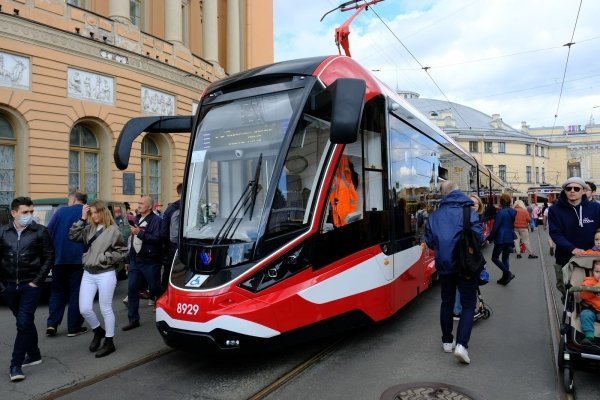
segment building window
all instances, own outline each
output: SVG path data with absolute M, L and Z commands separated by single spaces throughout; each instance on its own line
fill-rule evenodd
M 485 165 L 485 167 L 489 169 L 489 171 L 493 172 L 493 165 Z
M 70 135 L 69 168 L 69 191 L 79 190 L 87 194 L 90 200 L 98 198 L 99 182 L 99 146 L 98 141 L 95 135 L 89 128 L 82 124 L 77 124 L 72 129 Z
M 498 173 L 499 177 L 502 181 L 506 182 L 506 165 L 499 165 L 499 169 Z
M 526 166 L 526 181 L 527 183 L 531 183 L 532 182 L 531 177 L 532 179 L 531 172 L 532 174 L 531 166 Z
M 526 155 L 531 155 L 531 144 L 527 144 L 525 145 L 526 147 Z
M 542 166 L 542 173 L 541 180 L 542 178 L 542 183 L 546 183 L 545 170 L 544 166 L 543 168 Z
M 0 205 L 9 205 L 14 197 L 15 192 L 16 138 L 13 128 L 6 118 L 0 115 Z
M 541 156 L 544 157 L 545 157 L 545 148 L 543 147 L 541 147 Z
M 469 141 L 469 151 L 472 152 L 478 152 L 478 142 L 476 141 Z
M 537 145 L 535 145 L 535 156 L 538 156 L 539 154 L 539 146 Z
M 535 183 L 539 183 L 539 167 L 535 167 Z
M 485 153 L 492 153 L 492 142 L 484 142 L 484 149 Z
M 130 19 L 133 25 L 134 25 L 141 29 L 141 0 L 129 0 Z
M 499 142 L 498 145 L 498 153 L 505 153 L 505 142 Z
M 160 198 L 160 170 L 161 158 L 160 153 L 155 141 L 147 135 L 142 141 L 142 146 L 141 159 L 142 163 L 141 170 L 141 189 L 142 195 L 151 197 L 154 202 L 158 202 Z

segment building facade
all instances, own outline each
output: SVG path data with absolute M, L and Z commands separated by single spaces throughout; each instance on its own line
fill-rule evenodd
M 592 122 L 584 127 L 579 126 L 546 128 L 531 128 L 523 121 L 520 130 L 515 129 L 504 122 L 498 113 L 490 116 L 472 108 L 451 102 L 421 98 L 411 92 L 407 92 L 406 99 L 421 112 L 491 170 L 516 191 L 522 193 L 546 193 L 545 187 L 558 186 L 569 177 L 579 176 L 588 181 L 600 183 L 600 158 L 592 156 L 600 152 L 600 127 Z
M 273 5 L 269 0 L 60 0 L 0 0 L 0 205 L 8 205 L 14 196 L 25 195 L 34 198 L 65 197 L 68 191 L 78 189 L 87 193 L 90 198 L 135 202 L 140 195 L 149 195 L 165 205 L 176 197 L 175 187 L 182 180 L 189 139 L 187 134 L 145 135 L 134 142 L 128 171 L 117 171 L 113 161 L 114 146 L 123 125 L 132 117 L 159 115 L 188 115 L 194 112 L 201 94 L 207 85 L 230 74 L 273 62 Z

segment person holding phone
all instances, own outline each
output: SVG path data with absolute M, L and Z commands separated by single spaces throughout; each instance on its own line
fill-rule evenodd
M 81 219 L 73 224 L 69 232 L 69 239 L 83 243 L 85 247 L 83 258 L 83 265 L 84 271 L 80 288 L 79 299 L 79 307 L 83 316 L 94 332 L 94 336 L 89 346 L 90 352 L 96 352 L 95 357 L 98 358 L 107 356 L 116 350 L 113 339 L 115 331 L 115 317 L 112 306 L 112 301 L 117 281 L 116 269 L 119 264 L 127 255 L 127 247 L 121 233 L 105 203 L 97 199 L 89 205 L 83 205 Z M 93 303 L 96 293 L 98 293 L 100 309 L 104 320 L 104 329 L 93 310 Z M 104 341 L 101 347 L 102 338 Z

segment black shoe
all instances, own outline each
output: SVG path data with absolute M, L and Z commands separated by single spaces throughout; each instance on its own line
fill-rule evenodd
M 100 346 L 101 341 L 104 337 L 106 333 L 104 329 L 100 326 L 99 326 L 93 330 L 94 332 L 94 336 L 89 346 L 89 348 L 90 352 L 94 352 L 98 350 Z
M 139 321 L 133 321 L 135 322 L 131 322 L 127 325 L 123 327 L 122 326 L 122 331 L 127 331 L 140 327 L 140 325 Z
M 527 257 L 530 259 L 536 259 L 539 257 L 536 255 L 531 254 Z
M 512 281 L 515 277 L 515 275 L 511 273 L 510 274 L 501 280 L 503 281 L 498 283 L 500 283 L 505 286 Z
M 66 335 L 69 337 L 74 337 L 79 335 L 84 334 L 88 332 L 88 328 L 83 326 L 78 329 L 78 330 L 71 332 L 70 332 Z
M 99 358 L 104 357 L 114 352 L 116 349 L 113 342 L 113 338 L 111 337 L 106 337 L 103 345 L 100 349 L 95 355 L 96 358 Z
M 22 367 L 26 367 L 40 364 L 42 363 L 42 359 L 41 355 L 39 355 L 36 357 L 31 357 L 28 355 L 26 355 L 24 360 L 22 364 Z
M 24 375 L 21 367 L 17 366 L 11 366 L 9 375 L 12 382 L 16 382 L 21 381 L 25 379 L 25 375 Z
M 595 340 L 586 337 L 581 341 L 581 345 L 583 345 L 591 348 L 596 351 L 600 351 L 600 346 L 593 341 Z
M 519 259 L 523 257 L 522 256 L 521 254 L 517 254 L 517 258 Z
M 57 327 L 53 326 L 48 326 L 46 330 L 46 336 L 52 337 L 56 335 L 57 329 Z

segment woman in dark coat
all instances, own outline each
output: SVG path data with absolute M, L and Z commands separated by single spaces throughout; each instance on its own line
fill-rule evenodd
M 514 231 L 514 223 L 516 212 L 511 206 L 512 201 L 511 196 L 505 193 L 500 196 L 500 204 L 501 208 L 496 215 L 493 228 L 487 240 L 494 243 L 492 255 L 492 262 L 501 269 L 503 275 L 497 282 L 502 285 L 506 285 L 516 276 L 510 272 L 509 260 L 509 256 L 513 249 L 515 236 Z M 499 259 L 500 254 L 502 254 L 502 260 Z

